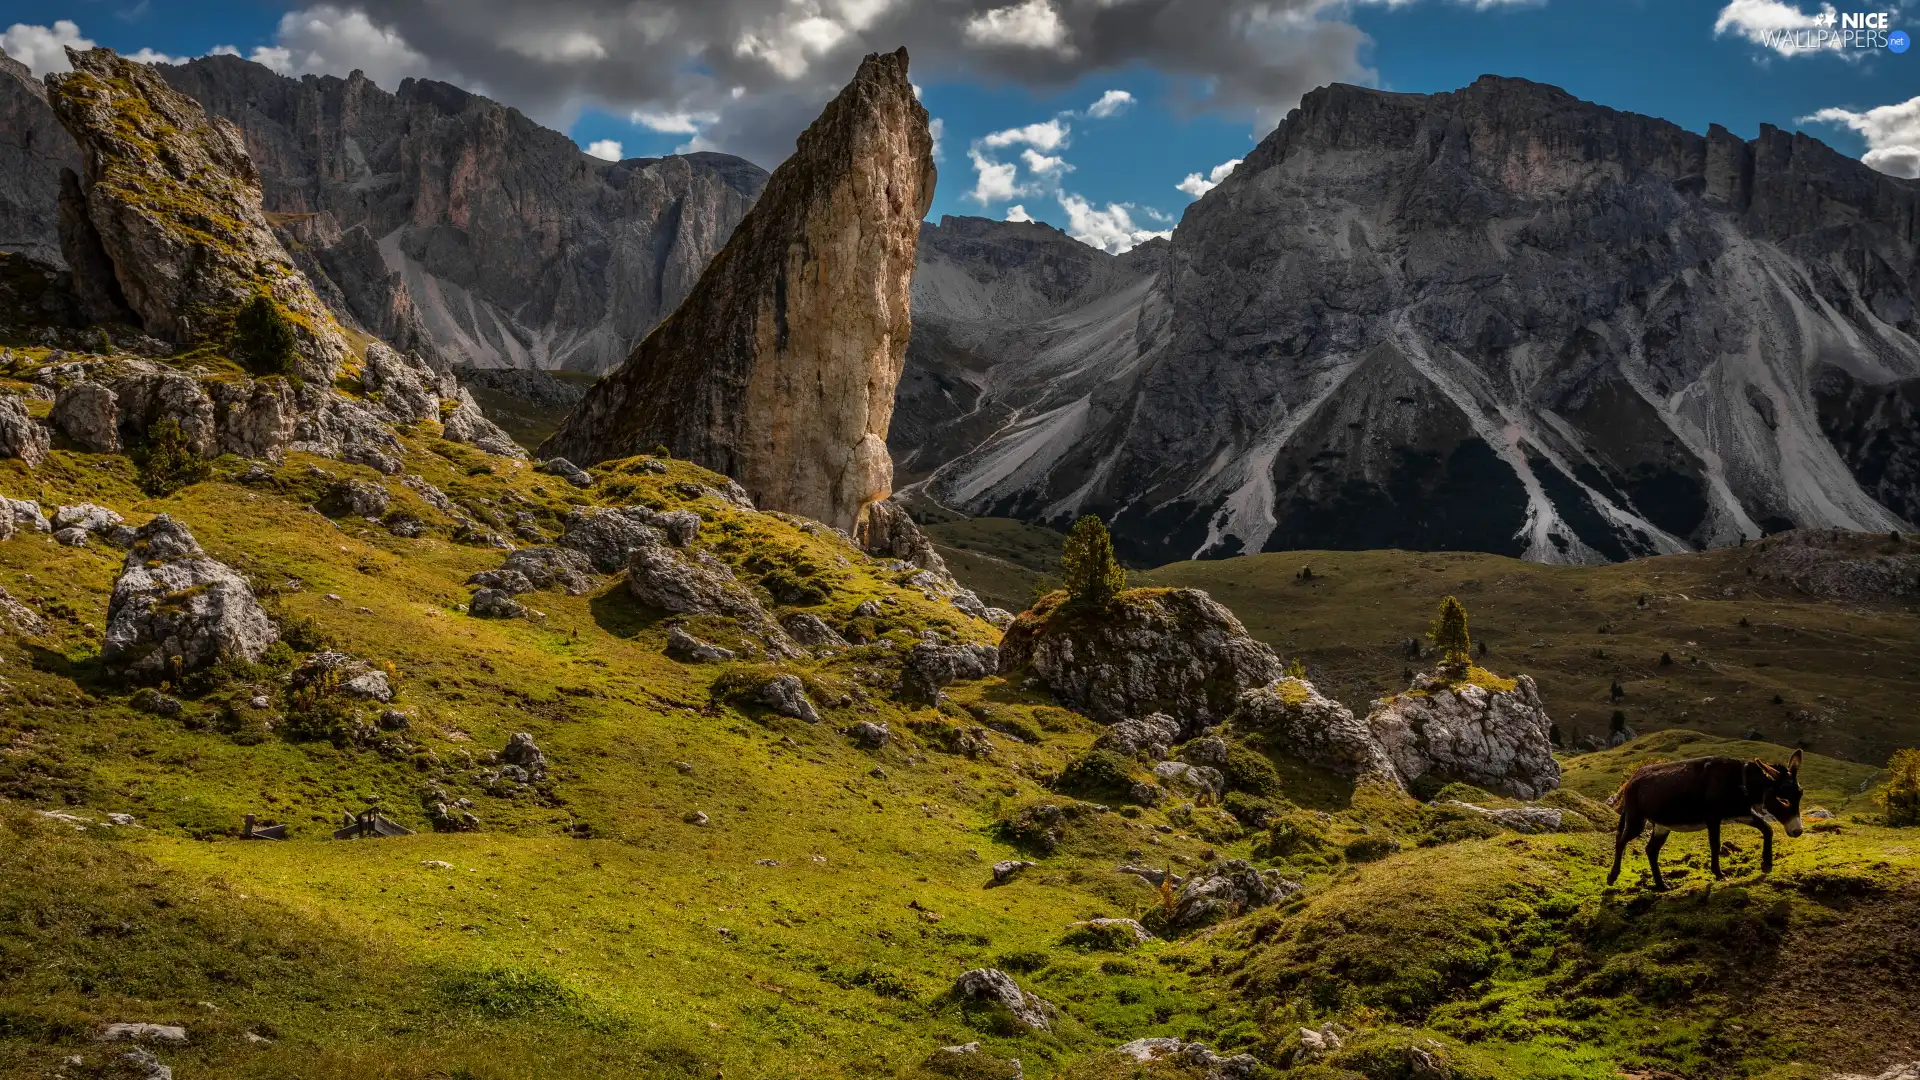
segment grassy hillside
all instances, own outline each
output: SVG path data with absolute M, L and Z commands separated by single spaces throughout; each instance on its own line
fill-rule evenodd
M 182 1023 L 192 1041 L 160 1053 L 184 1077 L 930 1077 L 936 1048 L 974 1041 L 1035 1077 L 1190 1076 L 1116 1061 L 1106 1051 L 1136 1037 L 1178 1035 L 1288 1066 L 1302 1023 L 1338 1022 L 1353 1032 L 1340 1056 L 1292 1075 L 1405 1077 L 1410 1046 L 1437 1046 L 1461 1077 L 1612 1076 L 1629 1067 L 1711 1077 L 1819 1075 L 1815 1065 L 1871 1066 L 1913 1052 L 1911 904 L 1920 892 L 1915 833 L 1874 825 L 1871 769 L 1813 757 L 1807 775 L 1840 827 L 1783 844 L 1773 879 L 1754 881 L 1752 840 L 1733 830 L 1735 883 L 1707 891 L 1697 836 L 1668 846 L 1677 893 L 1643 894 L 1640 869 L 1606 890 L 1604 832 L 1517 837 L 1278 758 L 1242 772 L 1227 806 L 1271 811 L 1259 829 L 1208 805 L 1096 806 L 1050 789 L 1099 734 L 1094 724 L 1035 695 L 1020 675 L 955 685 L 940 707 L 906 705 L 892 688 L 902 651 L 928 628 L 974 642 L 998 636 L 817 527 L 734 508 L 679 484 L 720 480 L 683 463 L 610 462 L 584 492 L 516 464 L 438 441 L 430 424 L 406 436 L 408 467 L 478 517 L 557 534 L 564 511 L 586 503 L 696 508 L 705 520 L 699 545 L 751 581 L 799 577 L 821 586 L 811 612 L 880 643 L 782 666 L 803 678 L 827 719 L 816 726 L 772 714 L 732 692 L 773 669 L 755 664 L 683 665 L 664 657 L 664 616 L 638 607 L 615 577 L 583 596 L 525 594 L 538 620 L 486 621 L 462 613 L 468 574 L 499 565 L 501 551 L 451 541 L 453 522 L 392 477 L 300 454 L 246 483 L 240 461 L 167 499 L 143 495 L 125 458 L 58 451 L 38 470 L 0 463 L 0 492 L 53 505 L 93 499 L 139 520 L 167 511 L 253 581 L 291 647 L 165 688 L 184 708 L 159 716 L 98 664 L 107 597 L 123 554 L 102 545 L 69 549 L 28 533 L 0 543 L 0 585 L 54 624 L 43 638 L 0 640 L 0 1076 L 46 1077 L 69 1055 L 104 1061 L 93 1035 L 107 1022 Z M 1281 867 L 1306 887 L 1289 905 L 1121 954 L 1069 936 L 1068 923 L 1098 917 L 1158 918 L 1162 894 L 1114 866 L 1134 860 L 1188 874 L 1213 857 Z M 391 667 L 409 723 L 396 733 L 294 722 L 280 682 L 300 656 L 327 646 Z M 1383 639 L 1417 631 L 1434 589 L 1384 589 L 1367 574 L 1315 561 L 1318 585 L 1288 595 L 1293 612 L 1315 609 L 1376 669 Z M 1568 762 L 1570 826 L 1605 829 L 1602 796 L 1638 761 L 1727 745 L 1668 734 Z M 999 966 L 1060 1010 L 1051 1033 L 1026 1033 L 945 993 L 959 972 Z M 386 483 L 398 509 L 429 524 L 420 540 L 311 509 L 329 483 L 346 477 Z M 1513 651 L 1487 589 L 1462 588 L 1447 556 L 1432 581 L 1467 597 L 1498 666 L 1549 674 L 1558 651 Z M 550 759 L 547 782 L 492 784 L 484 755 L 528 731 Z M 1256 599 L 1294 586 L 1286 575 L 1208 585 L 1264 635 L 1278 627 Z M 383 840 L 327 840 L 340 815 L 372 805 L 420 834 Z M 422 795 L 470 798 L 480 832 L 431 833 Z M 895 741 L 877 753 L 856 749 L 841 729 L 858 720 L 887 721 Z M 246 812 L 290 825 L 289 843 L 246 843 L 235 837 Z M 1341 647 L 1305 640 L 1290 649 L 1340 679 Z M 988 888 L 992 863 L 1017 856 L 1038 864 L 1006 885 Z M 703 616 L 694 632 L 739 645 L 737 629 Z M 1346 618 L 1328 598 L 1380 589 Z M 864 624 L 852 609 L 866 599 L 883 612 Z

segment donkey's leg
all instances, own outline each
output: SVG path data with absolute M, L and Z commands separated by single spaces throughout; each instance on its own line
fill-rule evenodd
M 1708 822 L 1706 828 L 1710 849 L 1710 865 L 1713 876 L 1718 880 L 1725 880 L 1725 875 L 1722 870 L 1720 860 L 1721 834 L 1721 821 L 1716 820 Z
M 1761 869 L 1762 874 L 1770 873 L 1773 859 L 1772 844 L 1772 831 L 1766 820 L 1756 816 L 1749 820 L 1761 833 L 1763 838 L 1762 864 Z
M 1656 823 L 1646 845 L 1646 854 L 1651 871 L 1655 890 L 1664 891 L 1667 887 L 1662 876 L 1658 859 L 1659 853 L 1670 834 L 1669 830 Z
M 1644 820 L 1629 807 L 1623 807 L 1616 832 L 1615 852 L 1612 867 L 1607 879 L 1607 885 L 1613 885 L 1617 880 L 1621 871 L 1624 851 L 1632 840 L 1640 834 L 1644 827 Z

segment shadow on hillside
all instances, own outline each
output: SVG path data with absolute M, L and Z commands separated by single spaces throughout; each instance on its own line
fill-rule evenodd
M 622 584 L 593 596 L 589 604 L 592 616 L 597 625 L 611 635 L 625 640 L 659 628 L 670 616 L 667 612 L 643 606 L 630 595 Z

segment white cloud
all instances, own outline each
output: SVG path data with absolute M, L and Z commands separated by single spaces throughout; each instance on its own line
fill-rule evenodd
M 1123 253 L 1150 239 L 1171 237 L 1171 230 L 1149 230 L 1138 227 L 1132 219 L 1130 212 L 1132 204 L 1109 203 L 1104 210 L 1097 209 L 1085 198 L 1062 191 L 1057 196 L 1069 219 L 1067 232 L 1079 241 L 1115 254 Z
M 1233 159 L 1214 167 L 1207 176 L 1203 177 L 1200 173 L 1189 173 L 1181 182 L 1176 185 L 1176 189 L 1197 198 L 1204 195 L 1216 187 L 1240 164 L 1242 159 Z
M 1800 123 L 1832 123 L 1846 126 L 1864 137 L 1870 150 L 1861 158 L 1868 166 L 1887 174 L 1907 178 L 1920 178 L 1920 96 L 1901 103 L 1881 106 L 1858 112 L 1837 108 L 1826 108 L 1801 119 Z
M 779 17 L 775 26 L 744 34 L 735 45 L 735 56 L 760 60 L 784 80 L 796 80 L 807 74 L 814 59 L 831 51 L 848 36 L 848 28 L 832 18 L 806 12 L 809 5 L 794 5 Z
M 1028 223 L 1034 221 L 1022 204 L 1014 204 L 1007 209 L 1004 218 L 1005 222 Z
M 944 160 L 942 140 L 944 136 L 944 119 L 939 117 L 932 117 L 929 122 L 929 131 L 932 139 L 933 147 L 932 153 L 935 161 L 940 162 Z
M 631 112 L 630 121 L 657 133 L 694 135 L 698 133 L 701 127 L 711 124 L 718 118 L 713 113 L 671 112 L 642 109 Z
M 1785 3 L 1780 0 L 1731 0 L 1719 13 L 1714 25 L 1715 37 L 1732 34 L 1786 57 L 1838 51 L 1843 55 L 1858 51 L 1849 49 L 1835 28 L 1837 16 L 1832 4 L 1822 2 L 1816 12 L 1805 12 L 1796 4 Z
M 375 24 L 364 12 L 323 4 L 283 14 L 276 29 L 276 46 L 254 48 L 251 59 L 281 73 L 293 76 L 308 74 L 339 74 L 357 69 L 381 87 L 392 90 L 406 77 L 451 77 L 451 73 L 441 72 L 394 29 Z
M 508 48 L 532 59 L 563 62 L 579 62 L 607 59 L 608 51 L 596 36 L 581 30 L 558 29 L 524 35 L 506 41 Z
M 1022 159 L 1030 172 L 1038 176 L 1054 178 L 1065 172 L 1072 171 L 1074 167 L 1059 156 L 1048 156 L 1029 148 L 1022 152 Z
M 51 27 L 18 23 L 12 25 L 0 38 L 0 46 L 8 55 L 29 67 L 38 76 L 71 70 L 64 49 L 68 47 L 81 50 L 94 48 L 94 42 L 81 36 L 77 24 L 71 20 L 55 20 Z
M 1135 103 L 1135 98 L 1128 91 L 1117 89 L 1110 89 L 1103 94 L 1101 98 L 1088 107 L 1087 114 L 1095 118 L 1110 118 Z
M 963 33 L 966 40 L 974 44 L 1053 51 L 1070 56 L 1076 51 L 1068 39 L 1068 30 L 1049 0 L 1026 0 L 1022 3 L 986 11 L 971 16 L 965 24 Z
M 1017 183 L 1017 166 L 1010 163 L 1002 163 L 986 157 L 975 148 L 968 153 L 977 174 L 976 186 L 966 196 L 984 205 L 1006 201 L 1026 193 L 1026 189 Z
M 1070 126 L 1056 118 L 1047 121 L 991 133 L 981 139 L 979 144 L 992 149 L 1024 144 L 1044 153 L 1053 151 L 1065 145 L 1071 132 Z
M 595 141 L 585 148 L 585 152 L 591 156 L 611 162 L 616 162 L 623 159 L 623 145 L 619 140 L 606 139 Z
M 126 54 L 125 58 L 142 64 L 158 64 L 177 65 L 186 63 L 191 58 L 171 56 L 146 47 L 144 47 L 134 53 Z

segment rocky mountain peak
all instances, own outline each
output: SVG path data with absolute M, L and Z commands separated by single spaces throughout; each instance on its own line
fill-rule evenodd
M 62 227 L 87 234 L 62 238 L 67 250 L 103 250 L 112 267 L 113 283 L 89 282 L 98 292 L 116 292 L 149 334 L 180 343 L 226 340 L 238 310 L 264 289 L 294 324 L 301 376 L 325 384 L 349 355 L 349 346 L 333 317 L 272 232 L 263 210 L 259 175 L 238 130 L 171 87 L 152 66 L 123 59 L 107 48 L 81 52 L 68 49 L 72 71 L 47 77 L 50 105 L 82 151 L 85 169 L 79 185 L 86 213 L 62 216 Z
M 647 451 L 662 443 L 678 455 L 737 478 L 759 504 L 853 530 L 869 505 L 891 493 L 892 465 L 885 442 L 910 330 L 910 294 L 920 222 L 931 202 L 935 178 L 927 113 L 912 94 L 905 50 L 866 57 L 853 80 L 800 137 L 794 154 L 774 172 L 761 198 L 676 312 L 642 342 L 621 368 L 600 382 L 542 450 L 583 464 Z

